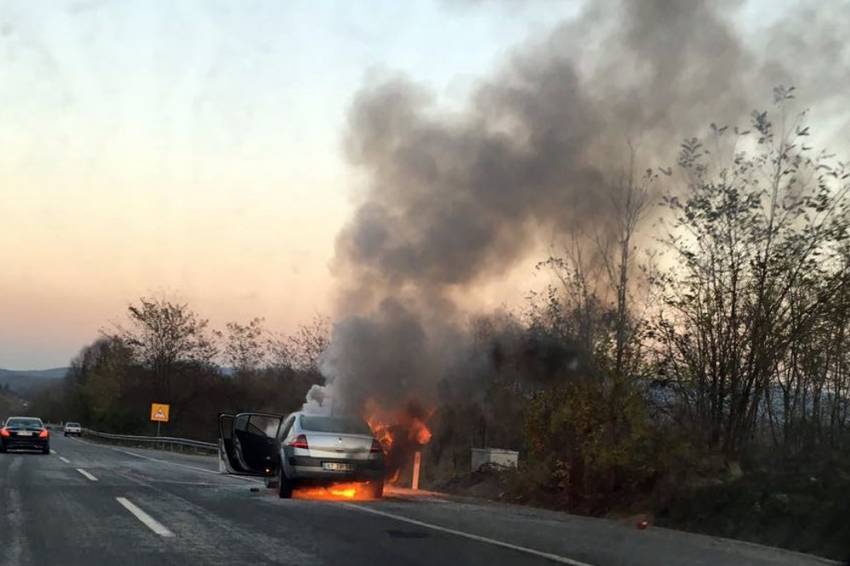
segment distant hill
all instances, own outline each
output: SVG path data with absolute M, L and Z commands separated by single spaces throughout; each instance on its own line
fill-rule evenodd
M 68 370 L 68 367 L 58 367 L 54 368 L 41 370 L 9 370 L 0 368 L 0 378 L 7 375 L 12 376 L 20 376 L 37 378 L 52 379 L 63 378 Z
M 29 398 L 63 378 L 68 369 L 67 367 L 61 367 L 42 370 L 14 370 L 0 369 L 0 387 L 8 386 L 8 389 L 20 397 Z

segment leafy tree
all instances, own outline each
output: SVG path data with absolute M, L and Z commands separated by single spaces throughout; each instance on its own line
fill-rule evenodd
M 674 222 L 664 241 L 672 253 L 670 269 L 657 279 L 665 311 L 658 316 L 652 337 L 658 342 L 659 372 L 677 388 L 685 418 L 706 443 L 730 455 L 739 453 L 748 439 L 752 437 L 775 378 L 796 344 L 814 335 L 822 318 L 830 313 L 849 277 L 842 268 L 839 250 L 848 236 L 848 173 L 825 152 L 815 153 L 805 140 L 810 134 L 802 113 L 789 120 L 787 106 L 793 95 L 793 89 L 776 89 L 777 125 L 766 112 L 753 112 L 751 128 L 745 131 L 712 126 L 711 142 L 715 157 L 701 140 L 691 139 L 683 143 L 679 161 L 684 184 L 680 194 L 666 197 L 664 202 Z M 732 149 L 728 163 L 720 154 L 729 135 Z

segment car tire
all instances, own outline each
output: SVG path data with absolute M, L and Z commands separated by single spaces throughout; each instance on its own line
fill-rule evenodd
M 46 446 L 42 451 L 43 454 L 48 455 L 50 454 L 50 450 L 49 446 Z
M 279 470 L 278 479 L 278 494 L 279 498 L 288 499 L 292 497 L 293 487 L 293 482 L 286 475 L 283 469 L 283 466 L 280 466 Z
M 377 499 L 382 498 L 384 489 L 384 481 L 380 480 L 375 482 L 370 482 L 370 489 L 372 497 Z
M 64 434 L 65 437 L 68 437 L 69 435 L 66 431 Z
M 7 448 L 5 446 L 1 445 L 0 446 L 0 453 L 7 453 Z

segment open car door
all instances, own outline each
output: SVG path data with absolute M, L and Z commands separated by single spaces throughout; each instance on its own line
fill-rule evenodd
M 230 414 L 220 413 L 218 417 L 219 427 L 219 452 L 220 466 L 224 468 L 222 471 L 233 474 L 237 474 L 243 471 L 239 467 L 238 460 L 235 455 L 233 441 L 233 423 L 236 415 Z
M 241 413 L 236 415 L 226 414 L 219 414 L 220 450 L 220 457 L 226 471 L 231 474 L 257 476 L 273 476 L 277 470 L 279 455 L 279 448 L 277 438 L 280 427 L 285 417 L 281 415 L 264 413 Z

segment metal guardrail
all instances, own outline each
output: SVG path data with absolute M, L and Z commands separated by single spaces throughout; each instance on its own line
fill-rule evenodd
M 156 447 L 177 447 L 216 452 L 218 451 L 218 444 L 188 439 L 170 437 L 152 436 L 126 435 L 98 432 L 90 429 L 84 428 L 82 433 L 86 436 L 119 442 L 152 444 Z

